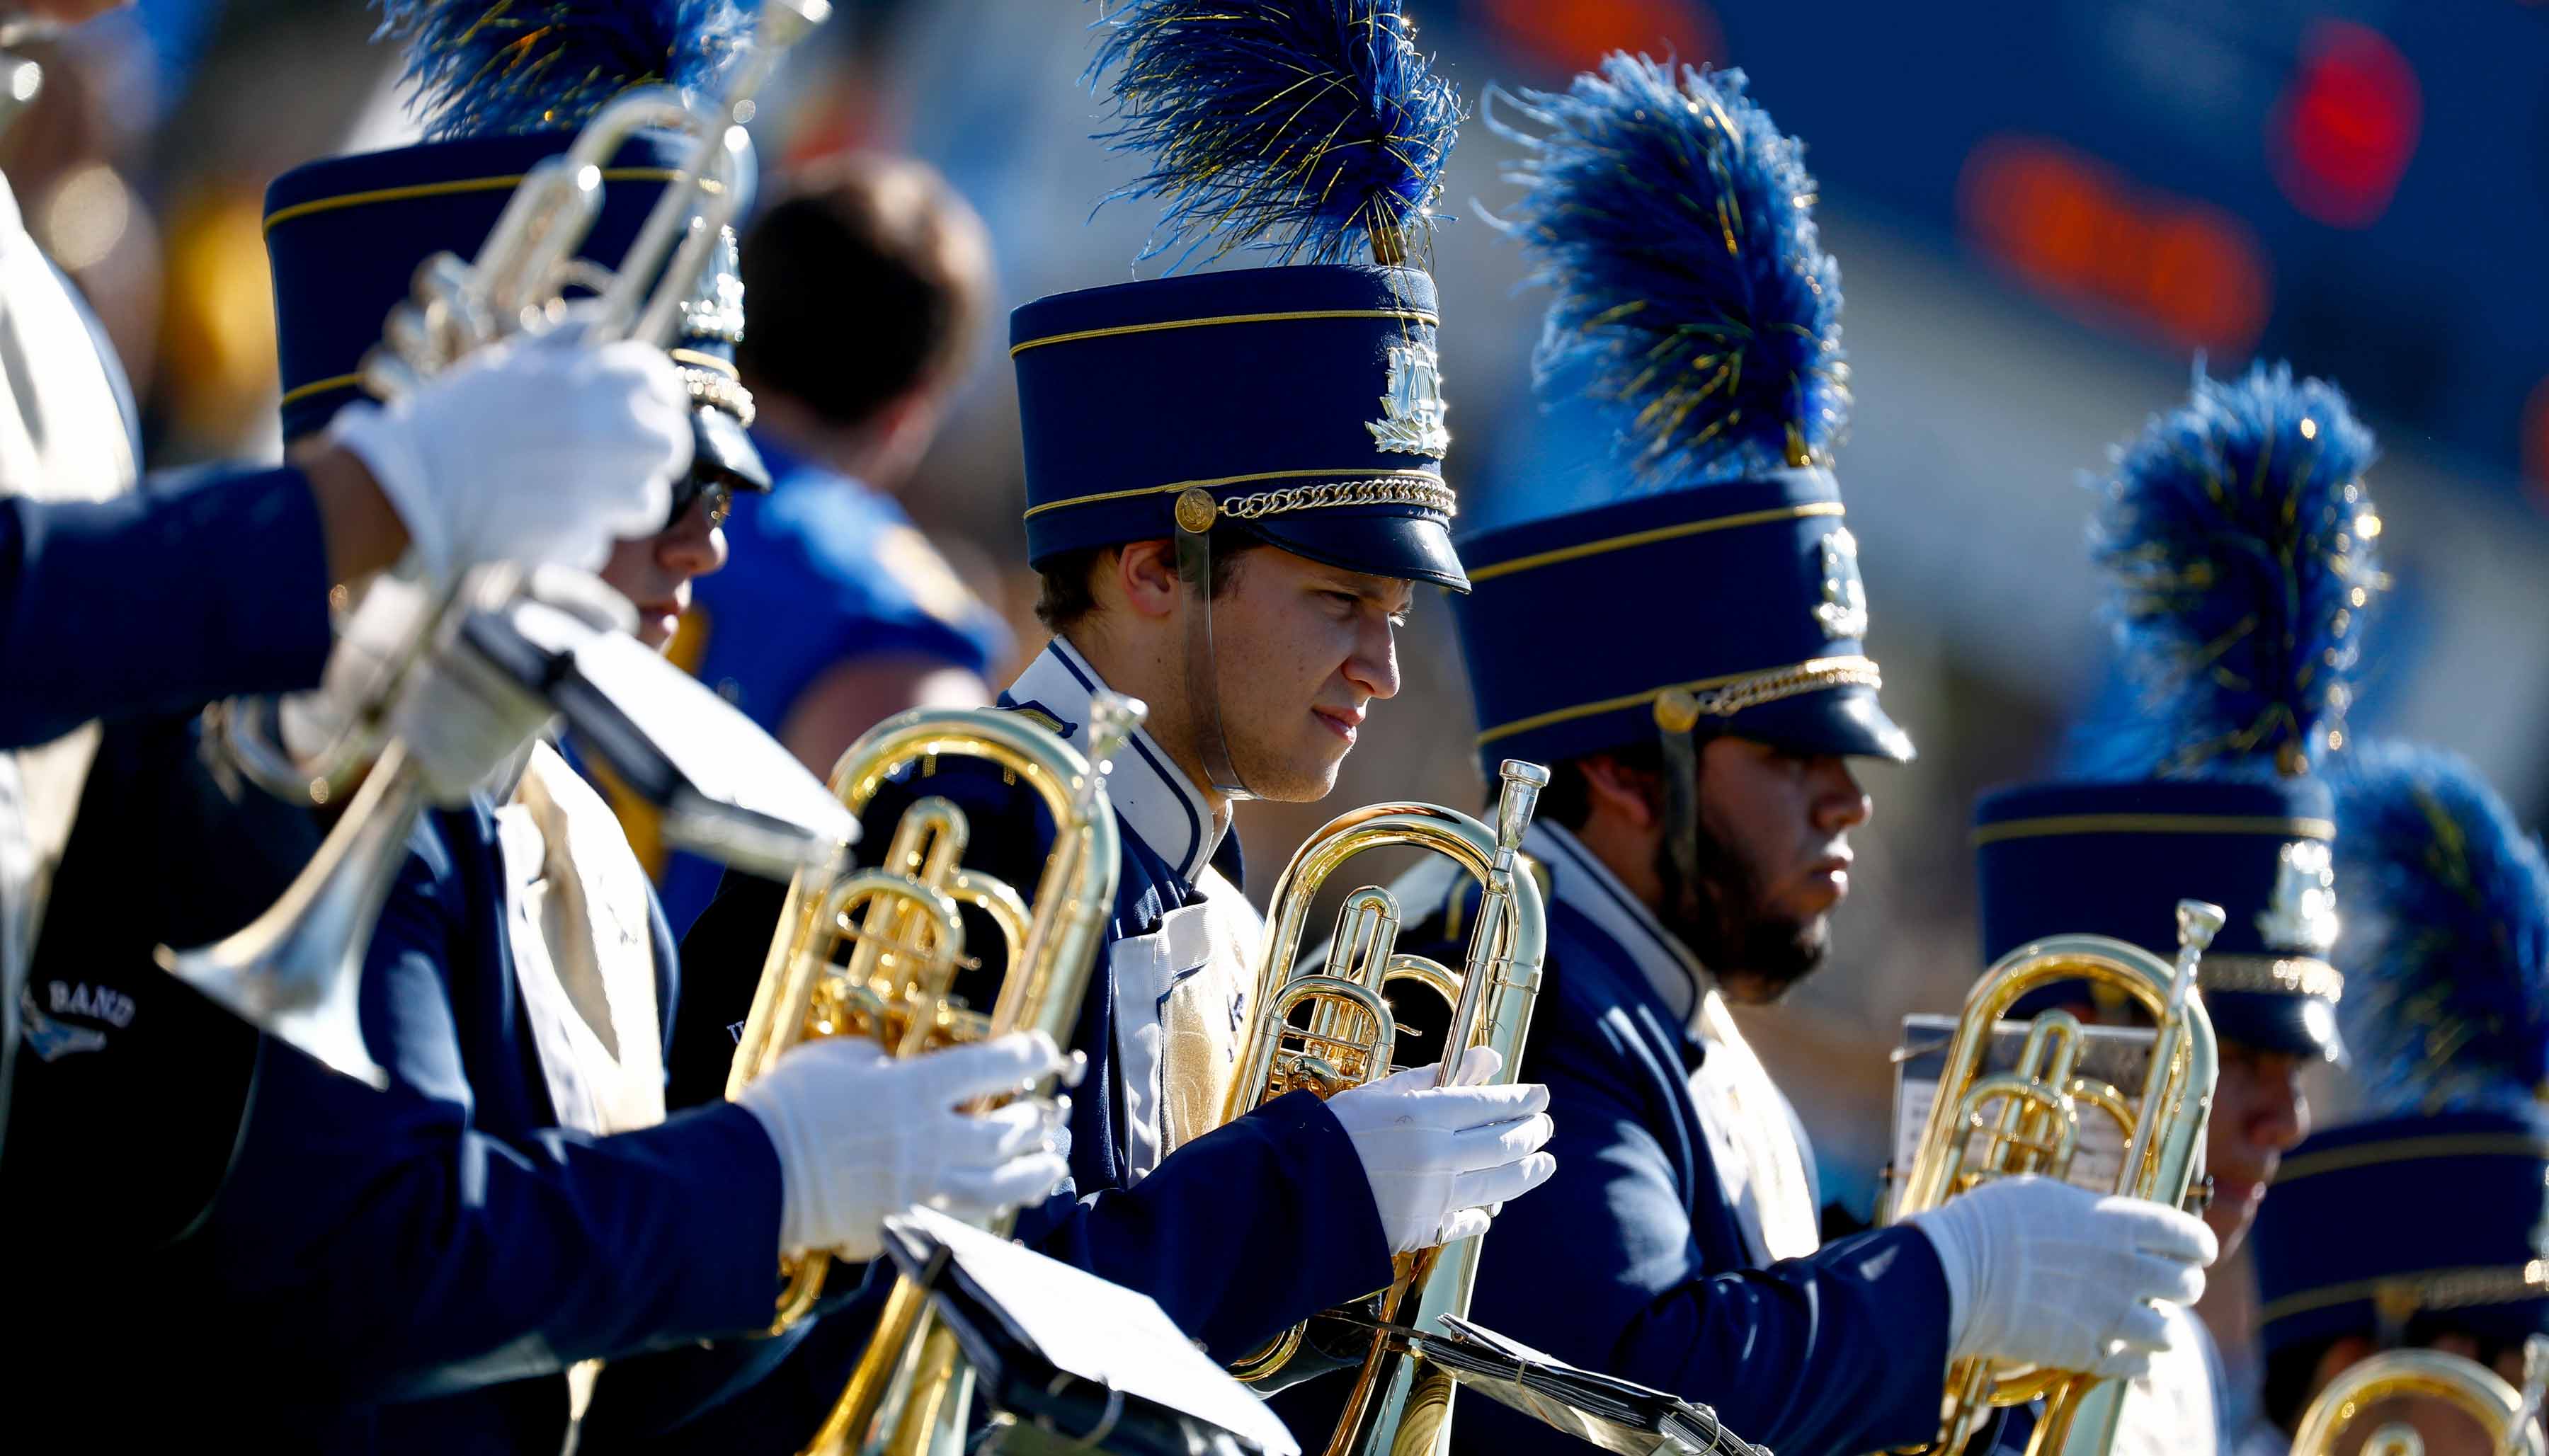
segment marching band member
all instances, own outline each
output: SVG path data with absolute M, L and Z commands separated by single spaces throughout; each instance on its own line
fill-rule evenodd
M 1818 243 L 1798 148 L 1746 94 L 1744 77 L 1614 55 L 1562 94 L 1526 93 L 1519 109 L 1542 130 L 1518 175 L 1529 191 L 1509 220 L 1554 298 L 1539 359 L 1547 391 L 1616 410 L 1618 454 L 1540 489 L 1598 500 L 1463 541 L 1475 593 L 1456 604 L 1486 759 L 1517 755 L 1554 766 L 1527 848 L 1549 878 L 1550 948 L 1524 1073 L 1549 1084 L 1558 1172 L 1547 1191 L 1505 1209 L 1480 1270 L 1472 1317 L 1560 1358 L 1706 1403 L 1745 1437 L 1789 1453 L 1851 1453 L 1934 1438 L 1949 1359 L 1979 1353 L 2129 1373 L 2162 1338 L 2151 1301 L 2191 1302 L 2214 1240 L 2189 1215 L 2032 1179 L 1987 1186 L 1912 1223 L 1819 1246 L 1813 1163 L 1798 1123 L 1727 1009 L 1773 1000 L 1818 964 L 1847 880 L 1849 835 L 1871 812 L 1849 760 L 1908 761 L 1912 742 L 1880 706 L 1857 550 L 1827 456 L 1848 401 L 1838 343 L 1839 274 Z M 1508 1453 L 1561 1445 L 1545 1428 L 1484 1402 L 1461 1408 L 1458 1448 Z M 1458 938 L 1468 901 L 1417 873 L 1400 899 L 1438 907 L 1409 943 Z M 1615 632 L 1617 622 L 1673 623 L 1672 631 Z
M 1417 586 L 1466 587 L 1450 539 L 1433 280 L 1406 263 L 1340 261 L 1367 244 L 1387 260 L 1411 255 L 1457 121 L 1449 85 L 1426 74 L 1394 0 L 1327 6 L 1144 4 L 1116 12 L 1104 53 L 1129 145 L 1153 152 L 1156 171 L 1135 189 L 1171 199 L 1167 242 L 1216 254 L 1256 242 L 1323 261 L 1163 278 L 1059 295 L 1025 305 L 1011 318 L 1026 456 L 1028 555 L 1043 578 L 1042 616 L 1057 634 L 999 700 L 1077 743 L 1102 687 L 1146 700 L 1149 724 L 1114 760 L 1108 793 L 1123 830 L 1119 895 L 1074 1045 L 1091 1063 L 1072 1116 L 1072 1188 L 1019 1220 L 1017 1236 L 1046 1253 L 1147 1294 L 1215 1355 L 1232 1359 L 1290 1322 L 1390 1282 L 1390 1256 L 1483 1229 L 1493 1204 L 1525 1193 L 1550 1173 L 1540 1087 L 1432 1084 L 1432 1067 L 1333 1097 L 1287 1096 L 1216 1129 L 1250 996 L 1259 924 L 1245 900 L 1230 806 L 1240 796 L 1308 801 L 1327 793 L 1370 707 L 1399 690 L 1393 632 Z M 941 764 L 925 785 L 962 808 L 973 825 L 968 866 L 1032 883 L 1048 840 L 1034 793 L 967 764 Z M 756 965 L 780 918 L 776 888 L 733 876 L 685 944 L 691 959 Z M 888 834 L 912 792 L 882 794 L 866 816 L 870 834 Z M 1272 164 L 1304 136 L 1334 137 L 1295 169 Z M 1307 111 L 1269 103 L 1314 75 Z M 740 1021 L 751 989 L 739 980 L 720 1016 Z M 1473 1053 L 1464 1081 L 1493 1076 L 1492 1054 Z M 806 1383 L 825 1403 L 842 1388 L 837 1374 Z
M 2101 933 L 2172 957 L 2175 900 L 2189 895 L 2221 905 L 2228 917 L 2199 966 L 2199 984 L 2219 1040 L 2219 1071 L 2205 1151 L 2214 1194 L 2203 1216 L 2225 1251 L 2242 1240 L 2281 1159 L 2310 1130 L 2301 1069 L 2340 1051 L 2335 1010 L 2344 979 L 2328 958 L 2337 931 L 2330 793 L 2315 773 L 2345 744 L 2343 721 L 2373 594 L 2384 585 L 2374 550 L 2380 524 L 2362 482 L 2375 445 L 2333 386 L 2259 364 L 2235 382 L 2199 379 L 2191 404 L 2155 419 L 2123 451 L 2098 520 L 2095 556 L 2117 578 L 2116 624 L 2130 691 L 2077 735 L 2076 777 L 2007 788 L 1983 797 L 1975 814 L 1984 963 L 2050 934 Z M 2206 1453 L 2241 1425 L 2210 1332 L 2191 1317 L 2171 1315 L 2181 1336 L 2125 1403 L 2117 1452 Z M 2063 1005 L 2088 1023 L 2125 1014 L 2074 982 L 2042 989 L 2014 1008 L 2021 1017 Z
M 2339 882 L 2346 892 L 2344 1035 L 2366 1103 L 2362 1120 L 2315 1134 L 2285 1156 L 2255 1228 L 2268 1427 L 2252 1432 L 2242 1452 L 2286 1452 L 2304 1411 L 2332 1379 L 2380 1350 L 2426 1347 L 2474 1360 L 2521 1390 L 2525 1338 L 2549 1333 L 2549 862 L 2483 777 L 2453 754 L 2386 742 L 2361 746 L 2335 776 Z M 2498 1448 L 2454 1443 L 2465 1434 L 2413 1415 L 2430 1453 Z
M 243 1127 L 211 1149 L 223 1191 L 209 1214 L 142 1270 L 166 1326 L 198 1338 L 174 1410 L 135 1410 L 131 1423 L 215 1417 L 272 1443 L 334 1449 L 558 1450 L 591 1387 L 592 1360 L 766 1328 L 777 1256 L 793 1246 L 875 1250 L 882 1215 L 920 1201 L 983 1216 L 1040 1198 L 1063 1174 L 1049 1104 L 1032 1098 L 976 1119 L 957 1106 L 1059 1070 L 1060 1054 L 1042 1039 L 1012 1036 L 913 1063 L 846 1044 L 807 1047 L 783 1062 L 747 1102 L 665 1115 L 663 1046 L 680 968 L 633 854 L 598 797 L 544 746 L 493 799 L 427 817 L 384 908 L 360 984 L 364 1038 L 391 1080 L 377 1095 L 275 1044 L 251 1049 L 255 1086 Z M 519 70 L 487 65 L 502 18 L 451 8 L 396 11 L 391 25 L 411 40 L 432 141 L 318 163 L 281 177 L 268 197 L 289 435 L 330 417 L 376 328 L 423 259 L 438 250 L 474 251 L 525 170 L 573 141 L 571 126 L 623 88 L 659 75 L 705 87 L 733 53 L 732 13 L 633 6 L 549 30 Z M 716 524 L 727 491 L 758 482 L 727 356 L 743 321 L 730 251 L 685 314 L 684 398 L 670 425 L 698 447 L 669 521 L 614 550 L 603 577 L 649 608 L 648 640 L 668 640 L 689 577 L 721 564 Z M 614 265 L 682 164 L 689 137 L 641 133 L 621 150 L 583 255 Z M 202 1003 L 137 986 L 128 995 L 166 1031 L 222 1045 L 256 1039 Z M 133 1123 L 188 1086 L 174 1068 L 136 1067 L 118 1062 Z
M 909 159 L 854 154 L 802 170 L 744 231 L 741 282 L 755 303 L 755 325 L 736 346 L 736 365 L 756 404 L 755 437 L 772 467 L 771 493 L 739 500 L 725 532 L 754 568 L 702 582 L 673 656 L 780 740 L 820 776 L 859 734 L 893 713 L 916 706 L 980 706 L 991 696 L 985 680 L 1011 650 L 1000 618 L 973 594 L 896 501 L 974 358 L 991 289 L 990 244 L 974 212 L 931 167 Z M 624 797 L 616 803 L 659 881 L 670 923 L 684 932 L 714 892 L 718 866 L 693 854 L 661 858 Z
M 74 291 L 38 249 L 0 179 L 0 328 L 23 360 L 0 417 L 0 656 L 10 686 L 0 698 L 0 1126 L 10 1105 L 24 982 L 94 760 L 109 750 L 90 721 L 188 712 L 212 697 L 316 686 L 329 650 L 328 587 L 382 571 L 413 547 L 452 567 L 506 555 L 595 564 L 612 535 L 660 519 L 668 482 L 681 469 L 687 446 L 663 425 L 680 407 L 671 369 L 652 350 L 552 348 L 492 351 L 354 435 L 313 440 L 280 469 L 216 468 L 134 492 L 140 443 L 120 366 Z M 554 441 L 566 445 L 546 493 L 514 490 L 505 465 Z M 462 416 L 475 420 L 475 453 L 468 461 L 419 448 Z M 68 26 L 106 6 L 44 0 L 25 8 L 39 19 Z M 281 881 L 236 902 L 263 904 Z M 78 998 L 83 977 L 63 984 L 64 1004 Z M 109 757 L 153 754 L 125 743 Z

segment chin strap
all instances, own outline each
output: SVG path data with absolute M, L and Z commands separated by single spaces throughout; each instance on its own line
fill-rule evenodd
M 1698 739 L 1695 732 L 1700 714 L 1696 698 L 1685 689 L 1671 688 L 1657 697 L 1653 713 L 1663 757 L 1665 785 L 1664 830 L 1669 857 L 1685 891 L 1696 891 L 1701 885 L 1698 838 Z
M 1219 510 L 1209 492 L 1197 487 L 1181 494 L 1176 505 L 1178 574 L 1186 591 L 1183 641 L 1189 714 L 1197 729 L 1197 747 L 1210 789 L 1233 800 L 1257 797 L 1246 786 L 1232 762 L 1224 729 L 1212 629 L 1211 528 Z

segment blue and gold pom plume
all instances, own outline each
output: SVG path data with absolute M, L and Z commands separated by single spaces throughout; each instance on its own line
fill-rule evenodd
M 2219 1036 L 2235 1045 L 2298 1055 L 2340 1055 L 2338 1006 L 2345 979 L 2330 957 L 2339 923 L 2331 856 L 2336 822 L 2322 769 L 2346 747 L 2345 720 L 2368 614 L 2383 585 L 2376 548 L 2382 525 L 2364 480 L 2376 449 L 2335 386 L 2261 363 L 2230 382 L 2199 376 L 2188 404 L 2153 419 L 2118 453 L 2091 531 L 2091 554 L 2115 582 L 2110 612 L 2130 692 L 2124 708 L 2087 722 L 2076 732 L 2068 776 L 1988 793 L 1974 815 L 1985 960 L 2045 935 L 2088 930 L 2163 951 L 2174 942 L 2172 907 L 2181 896 L 2221 904 L 2229 917 L 2204 963 L 2201 986 Z
M 1750 98 L 1743 71 L 1698 69 L 1617 52 L 1558 92 L 1490 93 L 1515 119 L 1497 129 L 1522 148 L 1506 175 L 1522 192 L 1498 219 L 1551 298 L 1534 360 L 1537 392 L 1552 410 L 1542 434 L 1562 439 L 1558 419 L 1591 415 L 1593 454 L 1511 484 L 1495 528 L 1462 540 L 1475 592 L 1458 605 L 1484 754 L 1550 762 L 1658 742 L 1679 762 L 1706 736 L 1729 733 L 1808 753 L 1911 759 L 1912 741 L 1878 705 L 1879 668 L 1866 653 L 1867 599 L 1831 456 L 1847 420 L 1849 376 L 1840 343 L 1840 270 L 1820 242 L 1802 145 Z M 1569 609 L 1591 601 L 1642 631 L 1589 635 Z
M 383 0 L 379 36 L 406 47 L 405 80 L 427 140 L 418 145 L 321 160 L 283 174 L 267 192 L 265 228 L 274 277 L 286 438 L 321 429 L 342 405 L 367 395 L 364 360 L 422 265 L 441 254 L 477 258 L 528 176 L 566 164 L 579 185 L 554 188 L 564 209 L 595 211 L 579 256 L 548 270 L 607 290 L 611 272 L 648 272 L 618 282 L 633 296 L 652 285 L 657 257 L 708 249 L 709 265 L 692 298 L 657 302 L 633 332 L 662 334 L 694 400 L 696 479 L 766 490 L 767 474 L 747 434 L 754 409 L 731 361 L 744 317 L 730 230 L 694 227 L 695 236 L 649 236 L 650 219 L 666 189 L 697 184 L 726 218 L 741 214 L 755 176 L 748 143 L 706 149 L 670 120 L 650 122 L 634 102 L 603 136 L 578 134 L 616 102 L 667 85 L 687 99 L 732 91 L 739 67 L 768 67 L 784 46 L 754 44 L 758 23 L 731 0 Z M 575 229 L 559 217 L 518 230 L 524 249 Z M 822 0 L 787 4 L 790 22 L 819 23 Z M 679 304 L 678 318 L 657 318 L 666 303 Z
M 2344 1027 L 2365 1108 L 2360 1121 L 2316 1134 L 2286 1155 L 2254 1230 L 2264 1345 L 2268 1352 L 2344 1335 L 2414 1346 L 2445 1330 L 2477 1337 L 2483 1351 L 2549 1333 L 2549 860 L 2476 769 L 2456 756 L 2416 745 L 2362 744 L 2331 770 L 2339 830 L 2338 880 L 2346 895 Z

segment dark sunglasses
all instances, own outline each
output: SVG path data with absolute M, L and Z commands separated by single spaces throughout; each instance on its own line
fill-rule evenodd
M 700 472 L 687 472 L 673 487 L 671 507 L 664 528 L 671 531 L 684 520 L 695 504 L 705 504 L 708 527 L 712 530 L 722 526 L 731 512 L 733 498 L 732 487 L 723 478 L 704 478 Z

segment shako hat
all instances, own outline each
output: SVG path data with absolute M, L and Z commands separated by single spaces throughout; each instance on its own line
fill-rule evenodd
M 1461 540 L 1474 592 L 1456 605 L 1486 763 L 1509 755 L 1544 762 L 1695 734 L 1732 733 L 1805 751 L 1910 760 L 1914 745 L 1879 705 L 1857 548 L 1829 460 L 1850 403 L 1840 340 L 1840 272 L 1819 242 L 1802 151 L 1747 94 L 1743 71 L 1705 70 L 1617 53 L 1561 91 L 1508 98 L 1530 129 L 1498 128 L 1526 148 L 1510 175 L 1525 191 L 1504 221 L 1552 297 L 1534 366 L 1549 437 L 1583 442 L 1585 458 L 1506 484 L 1497 527 Z M 1604 627 L 1590 631 L 1583 610 L 1598 609 Z
M 323 428 L 342 406 L 363 396 L 360 368 L 392 309 L 408 297 L 418 264 L 438 251 L 474 258 L 524 173 L 572 146 L 578 126 L 622 90 L 655 82 L 704 91 L 715 87 L 745 46 L 748 24 L 731 0 L 547 0 L 527 6 L 479 0 L 385 0 L 382 32 L 408 46 L 407 76 L 428 139 L 417 145 L 320 160 L 282 174 L 266 193 L 265 231 L 273 271 L 285 437 L 295 438 Z M 767 490 L 770 479 L 746 432 L 754 411 L 732 360 L 744 323 L 742 289 L 730 236 L 684 313 L 682 336 L 669 351 L 694 399 L 695 472 L 742 489 Z M 688 136 L 640 132 L 604 168 L 605 203 L 580 255 L 615 268 L 665 189 L 680 178 L 694 144 Z

